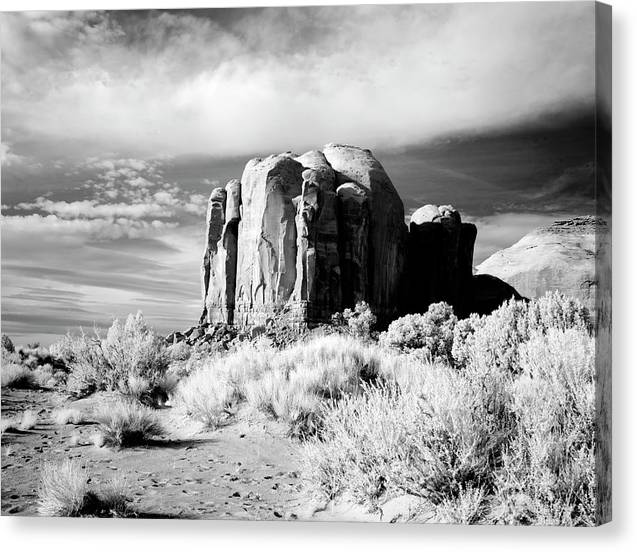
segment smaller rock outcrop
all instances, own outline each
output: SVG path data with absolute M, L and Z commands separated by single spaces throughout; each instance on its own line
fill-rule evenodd
M 452 206 L 425 205 L 414 212 L 410 220 L 408 257 L 409 261 L 408 271 L 409 291 L 405 309 L 409 312 L 424 312 L 431 303 L 444 301 L 452 305 L 457 313 L 466 314 L 469 303 L 469 288 L 472 276 L 473 253 L 477 230 L 474 224 L 462 223 L 460 213 Z
M 470 301 L 468 305 L 468 312 L 483 315 L 488 315 L 509 299 L 521 300 L 525 299 L 513 287 L 502 280 L 489 274 L 479 274 L 471 277 L 469 292 Z
M 548 291 L 557 290 L 578 299 L 594 314 L 600 304 L 606 305 L 610 301 L 604 295 L 610 293 L 610 232 L 607 224 L 601 217 L 585 216 L 566 220 L 557 221 L 546 227 L 539 228 L 528 234 L 512 246 L 494 254 L 477 267 L 477 274 L 489 274 L 497 277 L 513 287 L 523 296 L 529 298 L 539 297 Z

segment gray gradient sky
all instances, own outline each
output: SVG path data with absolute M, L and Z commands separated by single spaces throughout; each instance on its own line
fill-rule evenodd
M 189 326 L 197 319 L 200 301 L 198 276 L 206 198 L 214 184 L 239 176 L 248 157 L 290 150 L 301 152 L 332 141 L 371 147 L 388 172 L 410 211 L 424 203 L 452 203 L 479 226 L 476 261 L 511 243 L 536 226 L 560 217 L 594 212 L 594 4 L 583 2 L 197 10 L 162 12 L 50 12 L 4 13 L 0 16 L 2 57 L 2 330 L 22 341 L 36 338 L 48 343 L 68 329 L 108 324 L 112 318 L 140 309 L 161 332 Z

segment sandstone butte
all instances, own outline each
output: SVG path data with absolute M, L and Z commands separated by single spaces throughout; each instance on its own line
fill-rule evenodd
M 476 225 L 461 222 L 460 213 L 451 206 L 425 205 L 414 212 L 406 226 L 403 203 L 384 168 L 368 149 L 345 145 L 330 144 L 299 156 L 289 152 L 248 160 L 240 180 L 230 180 L 225 187 L 212 190 L 207 210 L 205 246 L 202 265 L 203 310 L 200 323 L 225 323 L 245 327 L 263 325 L 276 318 L 292 325 L 311 325 L 329 321 L 332 314 L 354 306 L 359 301 L 367 301 L 382 325 L 403 314 L 426 311 L 432 302 L 447 301 L 461 317 L 471 312 L 488 313 L 509 297 L 532 297 L 567 282 L 569 290 L 581 285 L 575 281 L 571 287 L 566 271 L 556 270 L 547 278 L 539 267 L 537 277 L 519 275 L 551 260 L 516 254 L 516 243 L 507 259 L 504 250 L 481 264 L 477 275 L 473 275 L 473 253 L 477 232 Z M 591 299 L 586 293 L 578 294 L 585 300 Z

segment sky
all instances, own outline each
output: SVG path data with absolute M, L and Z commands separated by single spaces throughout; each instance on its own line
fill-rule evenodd
M 1 79 L 2 331 L 22 341 L 50 343 L 71 329 L 109 326 L 112 319 L 139 310 L 162 333 L 194 325 L 200 313 L 199 265 L 203 247 L 206 200 L 212 188 L 240 175 L 248 158 L 283 151 L 303 152 L 333 141 L 371 148 L 385 168 L 410 212 L 425 203 L 453 203 L 467 220 L 478 224 L 475 265 L 497 250 L 509 246 L 533 228 L 562 217 L 594 213 L 595 173 L 594 19 L 591 2 L 324 7 L 98 12 L 7 12 L 0 14 Z

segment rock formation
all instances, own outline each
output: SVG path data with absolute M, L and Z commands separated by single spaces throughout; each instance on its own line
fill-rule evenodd
M 208 211 L 208 230 L 202 272 L 204 303 L 202 321 L 235 323 L 241 326 L 262 325 L 275 316 L 285 316 L 293 323 L 309 323 L 329 320 L 332 314 L 363 300 L 369 303 L 382 321 L 399 315 L 402 276 L 406 258 L 406 231 L 403 204 L 385 171 L 369 150 L 348 146 L 330 144 L 321 151 L 311 151 L 299 156 L 287 153 L 249 160 L 240 181 L 231 181 L 226 188 L 213 190 Z
M 467 308 L 467 312 L 483 315 L 489 314 L 509 299 L 521 300 L 525 298 L 520 295 L 515 288 L 495 276 L 488 274 L 477 274 L 472 277 L 469 286 L 469 302 Z
M 457 313 L 462 314 L 467 312 L 469 301 L 469 290 L 473 268 L 473 253 L 477 230 L 474 224 L 461 222 L 460 213 L 451 206 L 425 205 L 414 212 L 410 219 L 408 260 L 409 299 L 405 304 L 407 312 L 425 312 L 430 303 L 444 301 L 452 305 Z
M 522 295 L 528 298 L 535 298 L 550 290 L 557 290 L 581 300 L 594 313 L 606 299 L 599 291 L 610 289 L 610 261 L 606 256 L 610 250 L 610 234 L 607 224 L 602 218 L 589 216 L 567 220 L 557 221 L 547 227 L 539 228 L 524 237 L 512 246 L 494 254 L 477 267 L 477 273 L 495 276 L 512 286 Z
M 425 205 L 412 213 L 408 229 L 405 223 L 403 205 L 387 173 L 369 150 L 349 146 L 329 144 L 321 151 L 310 151 L 298 157 L 290 152 L 248 161 L 241 178 L 211 192 L 207 215 L 207 230 L 202 267 L 203 312 L 200 322 L 234 324 L 240 327 L 260 327 L 277 317 L 292 327 L 329 321 L 332 314 L 354 306 L 358 301 L 367 301 L 382 325 L 407 312 L 425 312 L 431 303 L 441 301 L 451 304 L 459 317 L 474 312 L 487 314 L 509 298 L 536 297 L 553 288 L 574 296 L 593 308 L 597 296 L 601 244 L 607 235 L 605 222 L 592 216 L 554 223 L 550 227 L 536 230 L 511 247 L 492 256 L 478 267 L 478 274 L 473 276 L 473 254 L 477 231 L 475 225 L 462 222 L 460 214 L 452 205 Z
M 381 320 L 389 320 L 396 317 L 400 311 L 400 288 L 406 261 L 407 230 L 404 221 L 404 206 L 387 173 L 368 149 L 332 144 L 328 144 L 323 151 L 325 157 L 335 172 L 337 184 L 342 191 L 341 185 L 352 184 L 358 187 L 367 200 L 368 220 L 366 293 L 369 304 Z M 350 202 L 352 198 L 351 187 L 346 193 L 340 193 L 338 197 Z
M 234 323 L 235 288 L 237 261 L 237 248 L 238 226 L 240 218 L 241 189 L 239 180 L 231 180 L 225 188 L 215 188 L 210 196 L 207 214 L 207 232 L 202 267 L 202 292 L 204 300 L 204 307 L 200 321 Z

